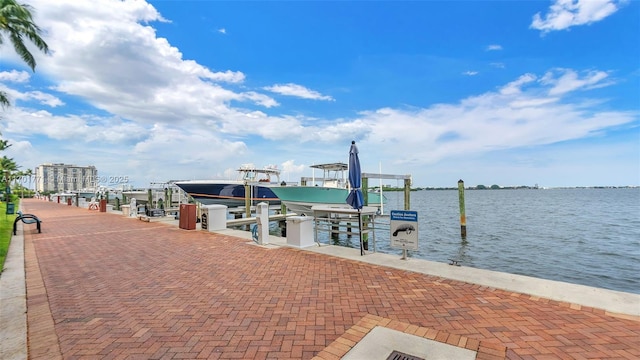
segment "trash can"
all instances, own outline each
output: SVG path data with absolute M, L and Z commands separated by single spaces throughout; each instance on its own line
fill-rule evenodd
M 196 227 L 196 204 L 180 204 L 179 228 L 189 230 L 194 230 Z
M 106 212 L 107 199 L 101 199 L 99 202 L 99 212 Z
M 294 247 L 301 248 L 309 247 L 315 245 L 313 230 L 313 217 L 303 216 L 291 216 L 286 219 L 287 233 L 287 245 Z
M 67 198 L 67 205 L 70 206 L 72 205 L 72 198 Z
M 15 214 L 15 204 L 13 203 L 7 203 L 6 206 L 6 214 Z

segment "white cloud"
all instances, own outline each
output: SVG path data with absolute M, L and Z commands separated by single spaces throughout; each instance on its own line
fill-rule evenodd
M 144 137 L 146 133 L 145 128 L 130 122 L 125 122 L 112 117 L 105 118 L 92 115 L 83 116 L 77 115 L 56 115 L 43 110 L 31 110 L 23 108 L 13 107 L 7 110 L 7 116 L 3 123 L 3 130 L 16 136 L 36 136 L 43 135 L 48 138 L 67 142 L 72 141 L 77 142 L 83 146 L 97 141 L 110 144 L 131 142 Z
M 536 80 L 536 75 L 528 73 L 521 76 L 516 80 L 512 82 L 501 88 L 500 93 L 504 95 L 510 95 L 517 94 L 521 92 L 521 87 L 526 84 L 530 83 Z
M 619 9 L 620 5 L 623 1 L 609 0 L 556 0 L 554 4 L 550 7 L 549 11 L 544 18 L 538 13 L 534 15 L 533 20 L 530 27 L 545 32 L 568 29 L 573 26 L 585 25 L 600 21 L 614 13 Z
M 283 172 L 296 173 L 300 173 L 304 171 L 306 167 L 305 165 L 297 165 L 294 160 L 286 160 L 288 161 L 283 162 L 281 167 Z
M 0 81 L 4 81 L 16 83 L 25 83 L 30 79 L 30 75 L 28 72 L 24 71 L 10 70 L 12 71 L 4 71 L 0 72 Z
M 579 104 L 564 103 L 560 97 L 540 97 L 546 89 L 531 82 L 531 89 L 514 92 L 490 92 L 464 99 L 458 104 L 444 104 L 416 110 L 386 109 L 366 113 L 358 120 L 369 125 L 369 131 L 366 135 L 366 141 L 369 146 L 379 144 L 386 149 L 393 149 L 390 159 L 407 164 L 432 164 L 446 158 L 453 158 L 470 154 L 479 154 L 494 150 L 518 148 L 550 144 L 563 141 L 588 137 L 603 129 L 631 122 L 638 118 L 639 114 L 632 112 L 600 112 L 590 107 L 587 103 Z M 533 77 L 526 75 L 523 78 L 528 84 Z
M 555 70 L 548 71 L 540 80 L 542 84 L 553 86 L 549 90 L 549 95 L 559 95 L 580 89 L 592 89 L 611 85 L 613 81 L 603 81 L 608 78 L 608 73 L 603 71 L 591 71 L 586 73 L 581 79 L 576 71 L 569 69 L 553 69 Z
M 225 28 L 221 28 L 217 30 L 218 32 L 222 34 L 226 34 L 227 33 Z
M 480 72 L 476 71 L 466 71 L 461 74 L 469 76 L 474 76 L 478 74 Z
M 487 46 L 486 51 L 496 51 L 501 50 L 503 49 L 501 45 L 496 44 L 492 44 Z
M 331 96 L 323 95 L 317 91 L 311 90 L 303 86 L 291 83 L 286 84 L 277 84 L 272 86 L 264 87 L 264 91 L 265 90 L 280 94 L 282 95 L 298 97 L 306 99 L 334 101 L 334 100 Z
M 64 105 L 64 102 L 57 97 L 50 94 L 44 93 L 40 91 L 32 91 L 24 94 L 26 99 L 32 99 L 37 101 L 41 104 L 46 105 L 51 107 L 55 107 Z
M 280 104 L 272 98 L 266 95 L 254 92 L 255 91 L 250 91 L 242 94 L 242 98 L 245 98 L 251 100 L 260 105 L 268 108 L 273 107 L 279 106 Z
M 22 101 L 27 102 L 33 100 L 39 103 L 39 104 L 46 105 L 50 107 L 55 107 L 59 106 L 64 105 L 64 102 L 57 97 L 51 94 L 46 93 L 39 91 L 28 91 L 22 92 L 5 86 L 0 83 L 0 91 L 4 92 L 10 100 L 11 103 L 15 103 L 17 101 Z
M 276 102 L 268 97 L 254 92 L 240 93 L 223 87 L 224 84 L 240 84 L 246 79 L 242 72 L 230 70 L 214 71 L 192 60 L 184 59 L 182 54 L 165 39 L 157 37 L 154 29 L 144 24 L 155 21 L 166 21 L 152 6 L 141 1 L 101 0 L 99 7 L 89 2 L 63 0 L 52 2 L 36 0 L 31 3 L 37 10 L 36 21 L 44 31 L 52 54 L 45 58 L 38 59 L 39 71 L 51 78 L 57 91 L 84 99 L 88 103 L 102 110 L 133 120 L 148 123 L 182 121 L 208 121 L 212 119 L 223 122 L 227 113 L 242 111 L 230 109 L 230 101 L 250 102 L 265 107 L 277 106 Z

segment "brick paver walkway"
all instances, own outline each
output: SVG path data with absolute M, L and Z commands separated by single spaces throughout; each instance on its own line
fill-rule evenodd
M 541 359 L 575 359 L 640 358 L 640 322 L 637 318 L 611 315 L 603 311 L 380 266 L 375 266 L 290 248 L 269 249 L 249 244 L 243 239 L 198 231 L 188 231 L 160 223 L 148 223 L 115 215 L 35 200 L 24 200 L 23 209 L 44 219 L 42 235 L 28 225 L 24 226 L 27 273 L 29 348 L 31 359 L 52 359 L 56 354 L 65 359 L 188 359 L 339 358 L 376 324 L 479 351 L 478 358 Z

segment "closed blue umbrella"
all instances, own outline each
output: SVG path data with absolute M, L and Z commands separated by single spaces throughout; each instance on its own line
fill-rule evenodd
M 358 149 L 353 140 L 349 152 L 349 179 L 351 190 L 346 200 L 347 203 L 352 206 L 352 208 L 360 210 L 364 206 L 364 201 L 363 194 L 361 188 L 362 184 L 360 163 L 358 153 Z
M 361 255 L 365 254 L 364 253 L 362 238 L 362 230 L 361 215 L 360 211 L 364 204 L 364 197 L 361 189 L 362 183 L 360 163 L 358 153 L 358 149 L 353 140 L 351 146 L 349 153 L 349 180 L 351 189 L 345 202 L 353 207 L 351 208 L 358 209 L 358 217 L 360 241 Z

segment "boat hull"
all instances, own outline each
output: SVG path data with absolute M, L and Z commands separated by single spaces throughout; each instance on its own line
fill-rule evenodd
M 190 181 L 186 182 L 177 182 L 176 185 L 188 194 L 195 200 L 204 205 L 208 205 L 217 204 L 232 207 L 244 206 L 246 200 L 244 183 L 214 182 L 207 182 Z M 250 202 L 254 205 L 260 202 L 266 202 L 272 205 L 279 205 L 280 201 L 268 185 L 250 184 L 251 192 Z
M 298 214 L 313 215 L 312 207 L 320 205 L 335 206 L 350 208 L 352 207 L 345 202 L 348 195 L 348 190 L 343 188 L 318 187 L 314 186 L 292 186 L 290 187 L 278 187 L 272 189 L 284 205 L 291 211 Z M 376 193 L 368 193 L 368 202 L 370 206 L 376 206 L 380 204 L 380 194 Z

